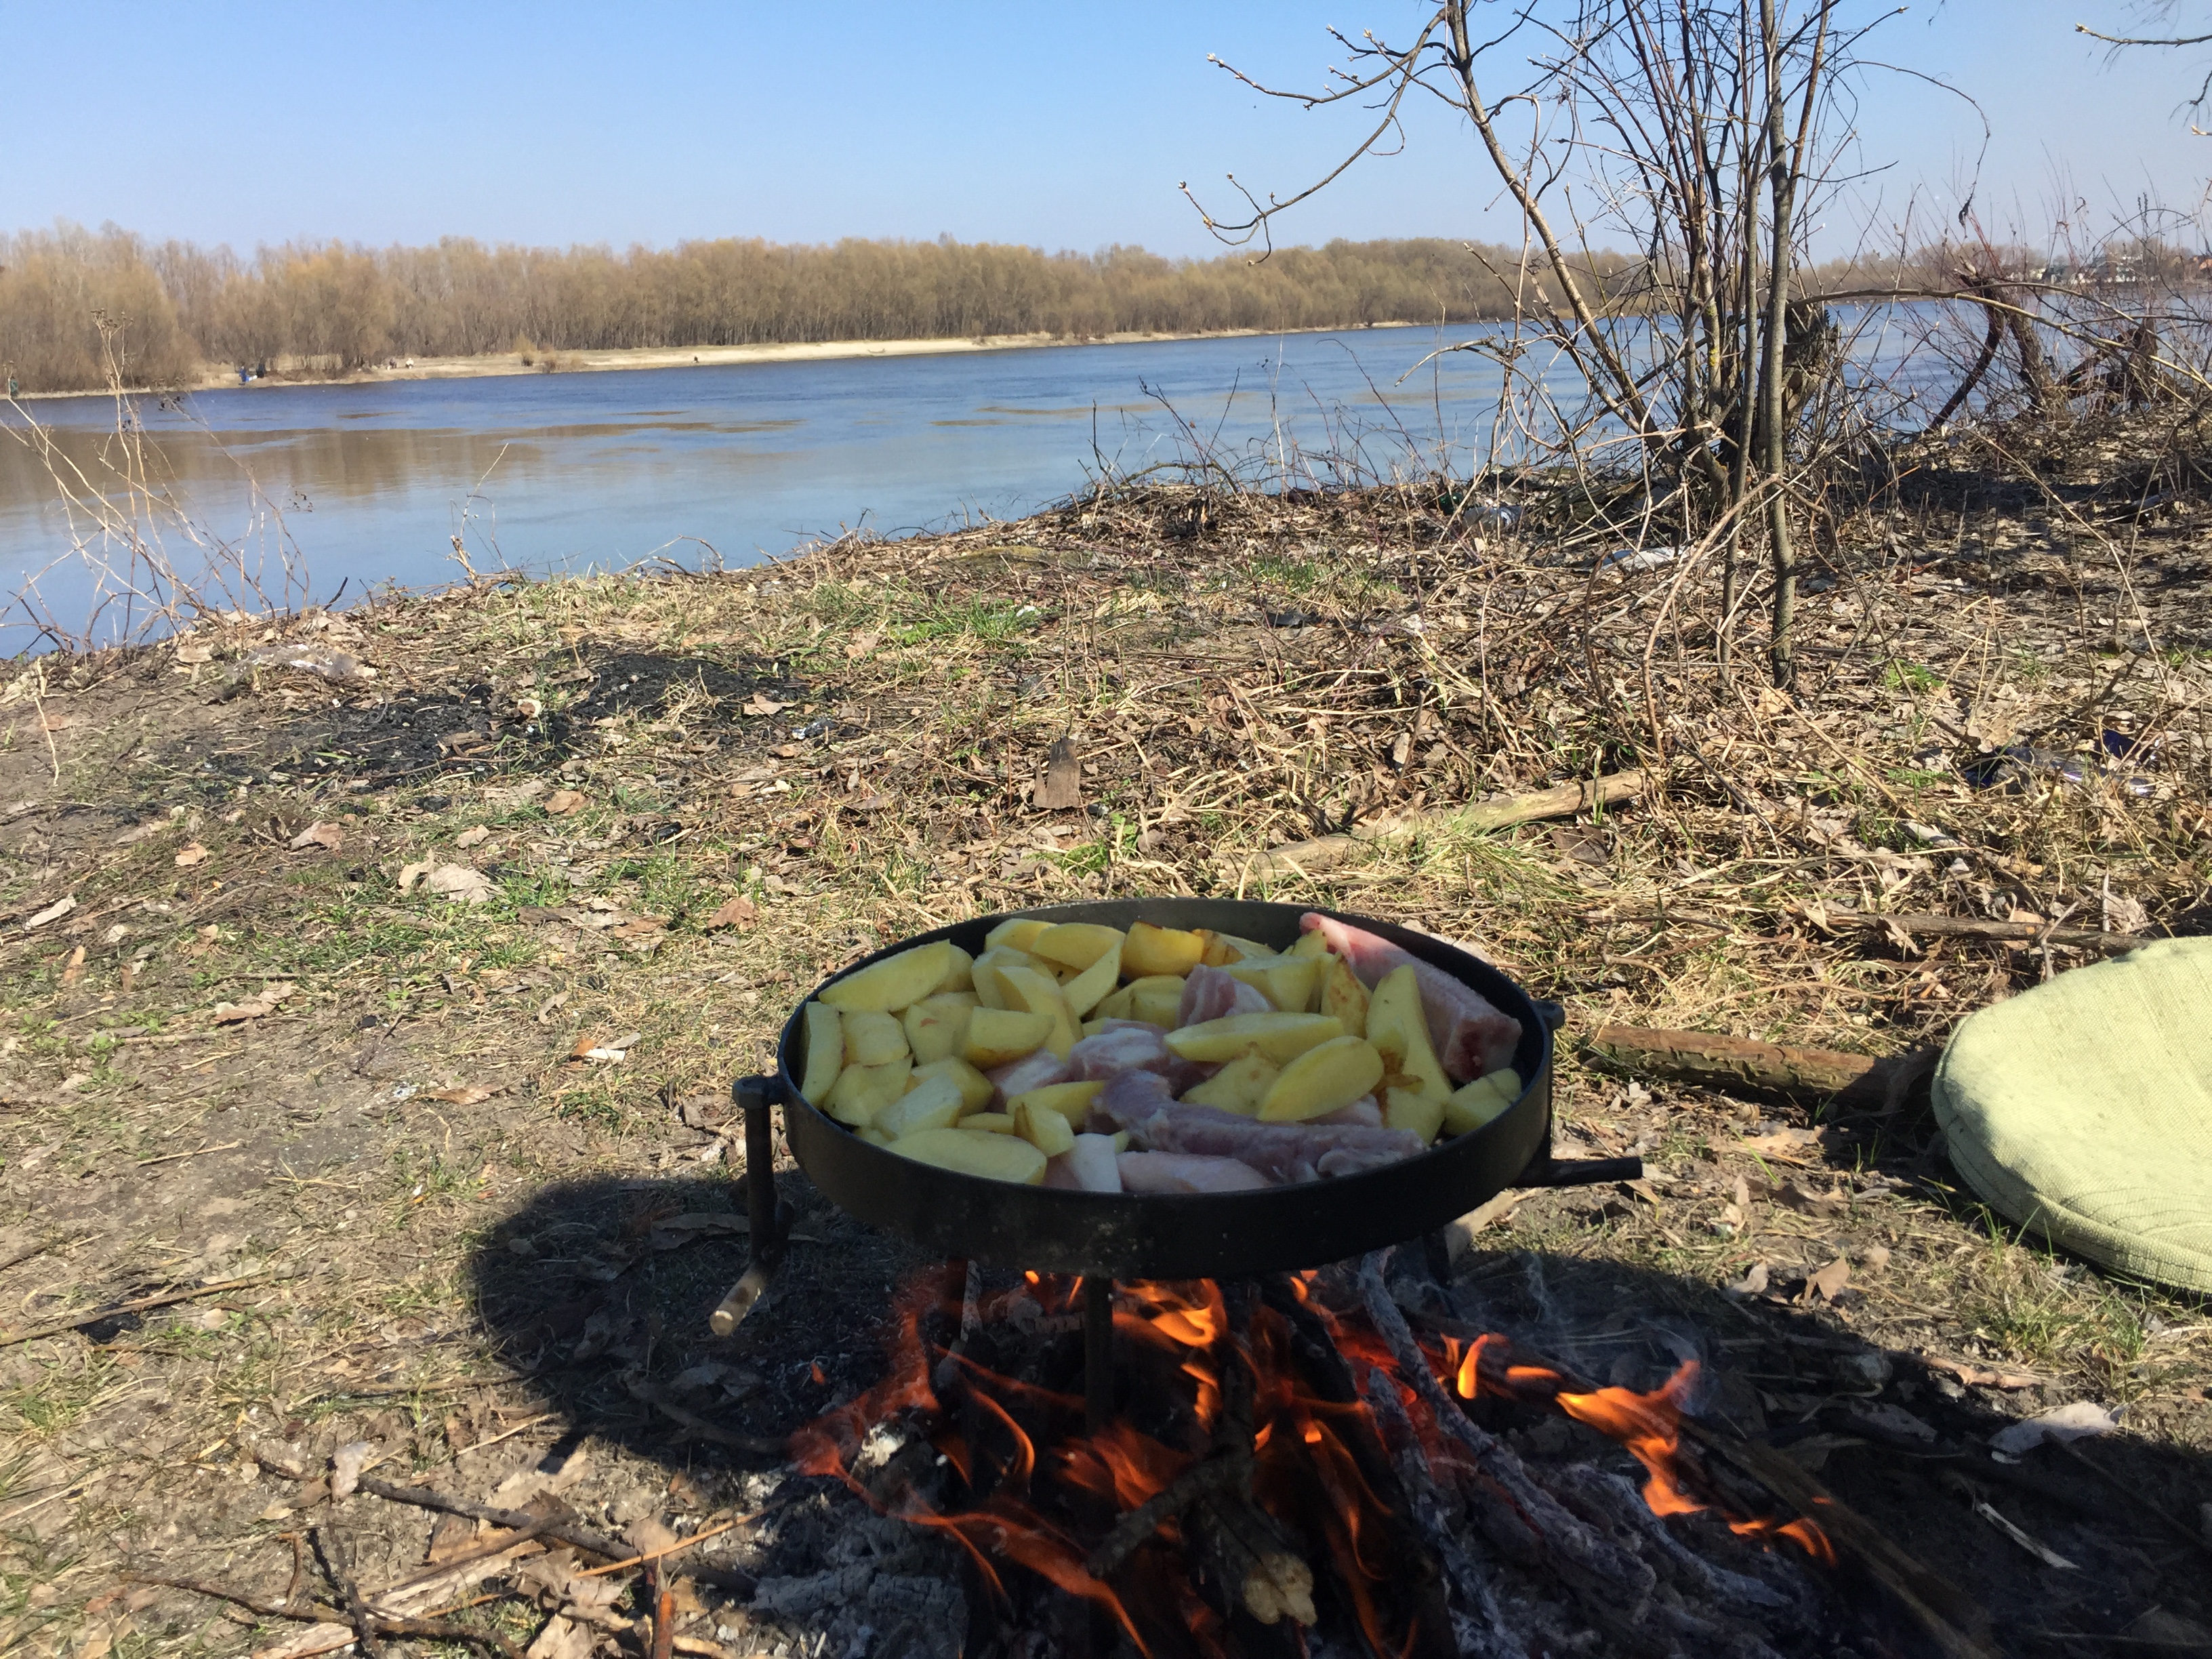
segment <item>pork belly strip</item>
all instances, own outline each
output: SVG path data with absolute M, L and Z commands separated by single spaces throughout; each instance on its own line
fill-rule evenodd
M 1272 1012 L 1273 1006 L 1263 992 L 1231 975 L 1223 969 L 1202 965 L 1194 968 L 1188 975 L 1176 1023 L 1178 1028 L 1226 1017 L 1233 1013 Z
M 1420 989 L 1424 1017 L 1440 1062 L 1454 1080 L 1466 1082 L 1510 1065 L 1522 1034 L 1520 1023 L 1498 1009 L 1471 987 L 1381 937 L 1312 912 L 1301 917 L 1301 931 L 1321 931 L 1332 952 L 1344 958 L 1355 974 L 1370 990 L 1398 966 L 1413 965 Z
M 1234 1158 L 1275 1181 L 1286 1182 L 1358 1173 L 1419 1155 L 1427 1145 L 1413 1132 L 1352 1124 L 1335 1125 L 1267 1123 L 1212 1108 L 1163 1100 L 1156 1089 L 1139 1083 L 1153 1073 L 1130 1073 L 1113 1080 L 1092 1103 L 1091 1119 L 1128 1132 L 1136 1146 L 1146 1150 Z

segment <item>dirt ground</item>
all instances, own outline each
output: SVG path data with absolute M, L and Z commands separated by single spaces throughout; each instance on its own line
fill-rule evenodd
M 20 664 L 0 698 L 0 1340 L 175 1290 L 191 1297 L 0 1346 L 0 1645 L 76 1656 L 269 1648 L 276 1623 L 132 1573 L 280 1594 L 303 1526 L 331 1516 L 366 1586 L 417 1570 L 435 1517 L 365 1496 L 317 1503 L 331 1452 L 365 1442 L 374 1473 L 480 1499 L 555 1486 L 598 1526 L 733 1527 L 693 1558 L 730 1571 L 684 1579 L 687 1632 L 734 1652 L 815 1651 L 806 1624 L 750 1613 L 732 1583 L 818 1560 L 825 1500 L 783 1480 L 780 1437 L 873 1379 L 892 1286 L 927 1263 L 844 1219 L 787 1170 L 800 1231 L 769 1303 L 727 1340 L 705 1318 L 747 1261 L 726 1091 L 819 977 L 893 938 L 963 916 L 1083 896 L 1238 890 L 1389 916 L 1472 942 L 1568 1012 L 1559 1097 L 1562 1149 L 1644 1157 L 1644 1183 L 1536 1194 L 1457 1241 L 1452 1305 L 1574 1342 L 1617 1381 L 1659 1376 L 1686 1343 L 1723 1376 L 1730 1408 L 1993 1612 L 2002 1651 L 2065 1650 L 2070 1632 L 2200 1644 L 2212 1621 L 2212 1323 L 2201 1300 L 2117 1279 L 2017 1236 L 1952 1176 L 1923 1099 L 1860 1115 L 1592 1071 L 1577 1042 L 1606 1019 L 1891 1054 L 1938 1042 L 1961 1016 L 2088 957 L 1831 925 L 1839 906 L 2033 919 L 2154 936 L 2206 930 L 2212 648 L 2204 513 L 2120 514 L 2091 484 L 2022 505 L 1929 471 L 1893 515 L 1838 539 L 1808 585 L 1797 699 L 1707 666 L 1715 571 L 1595 569 L 1589 539 L 1482 536 L 1448 496 L 1260 501 L 1162 491 L 1085 502 L 1018 526 L 885 546 L 844 543 L 789 564 L 724 574 L 493 584 L 285 623 L 216 623 L 148 650 Z M 1304 881 L 1255 883 L 1249 855 L 1350 822 L 1641 764 L 1665 775 L 1664 795 L 1592 817 L 1476 836 L 1440 823 Z M 1983 1443 L 1997 1425 L 2077 1400 L 2118 1409 L 2118 1432 L 1997 1465 Z M 1058 738 L 1080 753 L 1085 808 L 1032 812 L 1026 799 Z M 246 665 L 246 651 L 288 640 L 372 665 L 373 681 Z M 520 1644 L 544 1622 L 526 1601 L 490 1601 L 476 1617 Z

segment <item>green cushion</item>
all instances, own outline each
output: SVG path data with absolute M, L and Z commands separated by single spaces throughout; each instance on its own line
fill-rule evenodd
M 2078 1255 L 2148 1280 L 2212 1291 L 2212 938 L 2155 942 L 2117 959 L 2069 971 L 2033 990 L 1973 1014 L 1959 1026 L 1937 1069 L 1931 1091 L 1954 1166 L 1971 1188 L 1997 1211 Z

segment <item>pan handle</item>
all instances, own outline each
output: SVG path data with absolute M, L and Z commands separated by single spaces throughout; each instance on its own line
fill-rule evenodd
M 1522 1188 L 1601 1184 L 1642 1179 L 1645 1172 L 1641 1157 L 1595 1159 L 1556 1159 L 1547 1157 L 1542 1162 L 1531 1164 L 1513 1184 Z

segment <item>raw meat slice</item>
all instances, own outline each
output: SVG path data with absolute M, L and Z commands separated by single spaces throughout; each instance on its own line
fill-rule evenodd
M 1073 1155 L 1071 1152 L 1053 1156 L 1048 1159 L 1041 1185 L 1046 1188 L 1064 1190 L 1083 1190 L 1082 1182 L 1073 1164 Z
M 1179 1007 L 1176 1024 L 1178 1028 L 1241 1012 L 1272 1012 L 1273 1006 L 1259 989 L 1233 977 L 1222 969 L 1200 965 L 1192 969 L 1186 981 L 1186 988 Z
M 1362 982 L 1371 989 L 1399 966 L 1413 964 L 1420 987 L 1424 1015 L 1440 1062 L 1454 1081 L 1466 1082 L 1511 1065 L 1521 1036 L 1520 1023 L 1500 1011 L 1471 987 L 1380 937 L 1316 914 L 1308 912 L 1301 920 L 1302 931 L 1321 931 L 1333 952 L 1345 959 Z
M 1345 1126 L 1382 1127 L 1384 1122 L 1383 1114 L 1374 1096 L 1370 1094 L 1332 1112 L 1304 1121 L 1317 1126 Z
M 1075 1079 L 1102 1080 L 1128 1069 L 1166 1073 L 1176 1059 L 1165 1046 L 1164 1029 L 1146 1022 L 1109 1022 L 1105 1029 L 1075 1043 L 1067 1060 Z
M 1100 1094 L 1092 1100 L 1088 1117 L 1089 1125 L 1109 1134 L 1149 1116 L 1174 1102 L 1174 1096 L 1169 1079 L 1153 1072 L 1124 1071 L 1108 1079 Z
M 1123 1190 L 1134 1193 L 1173 1194 L 1209 1194 L 1264 1189 L 1273 1184 L 1257 1170 L 1230 1157 L 1190 1155 L 1164 1152 L 1129 1152 L 1115 1159 Z
M 1073 1074 L 1067 1064 L 1047 1048 L 1039 1048 L 1031 1054 L 986 1073 L 995 1089 L 995 1103 L 1001 1107 L 1016 1095 L 1070 1079 Z
M 1419 1135 L 1408 1131 L 1353 1125 L 1325 1126 L 1262 1122 L 1232 1113 L 1179 1102 L 1147 1108 L 1146 1095 L 1132 1089 L 1117 1099 L 1111 1085 L 1093 1104 L 1093 1115 L 1129 1132 L 1135 1145 L 1145 1149 L 1236 1158 L 1279 1182 L 1308 1181 L 1320 1175 L 1354 1174 L 1419 1155 L 1427 1146 Z

